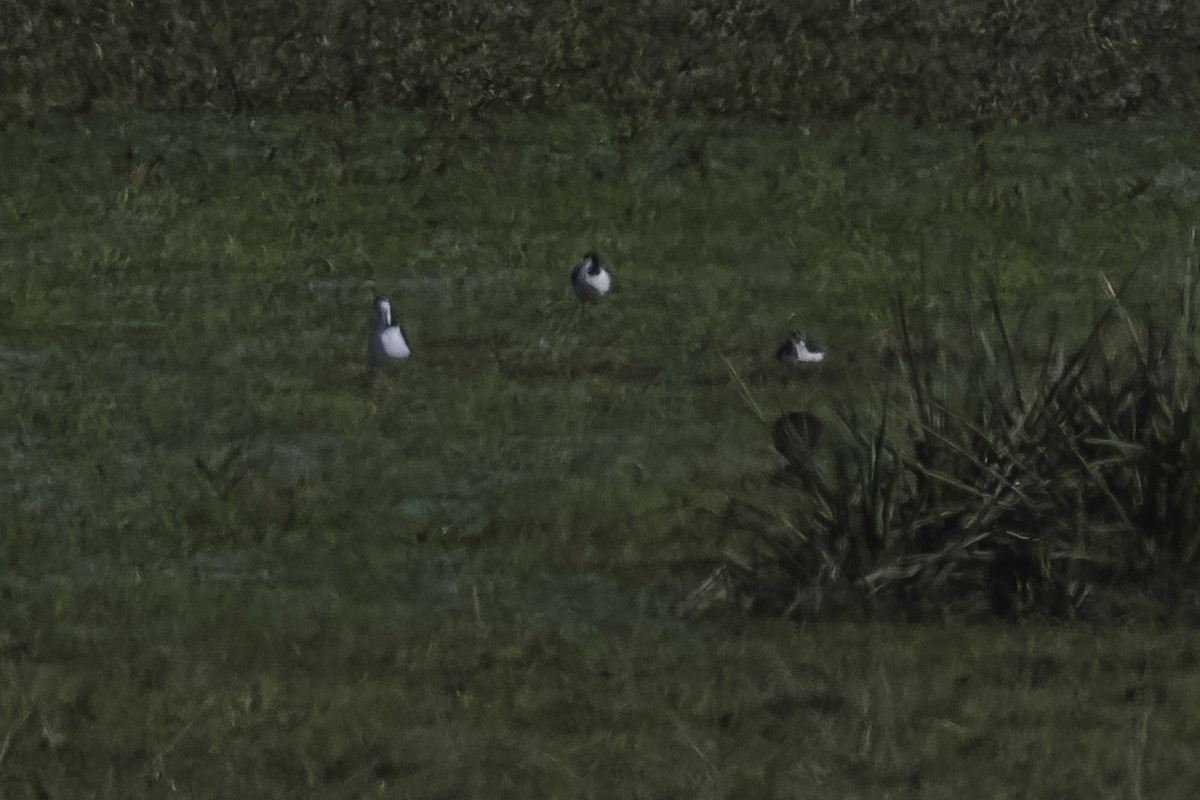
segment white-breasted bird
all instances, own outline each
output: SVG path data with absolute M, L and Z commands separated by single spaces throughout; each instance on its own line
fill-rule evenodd
M 804 335 L 793 331 L 789 335 L 787 339 L 778 346 L 775 353 L 776 359 L 782 363 L 789 364 L 814 363 L 822 362 L 825 358 L 826 353 L 811 346 Z
M 377 327 L 370 337 L 368 351 L 368 364 L 373 369 L 402 363 L 409 358 L 411 351 L 399 326 L 393 322 L 391 303 L 386 297 L 376 296 L 374 303 L 378 316 Z
M 592 250 L 583 255 L 583 261 L 572 269 L 570 279 L 575 293 L 581 302 L 594 302 L 611 290 L 612 278 L 608 270 L 603 267 L 597 253 Z

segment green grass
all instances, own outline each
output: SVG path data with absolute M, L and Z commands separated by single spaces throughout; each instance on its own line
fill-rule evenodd
M 757 536 L 725 514 L 729 498 L 753 492 L 781 465 L 725 360 L 763 410 L 874 408 L 887 389 L 889 311 L 897 295 L 936 322 L 965 275 L 994 278 L 1004 300 L 1085 328 L 1104 297 L 1099 277 L 1145 276 L 1127 302 L 1150 302 L 1188 253 L 1200 195 L 1200 169 L 1188 121 L 1001 131 L 981 139 L 876 120 L 804 128 L 673 121 L 631 136 L 621 124 L 582 110 L 567 118 L 514 117 L 454 125 L 432 116 L 218 118 L 176 115 L 62 117 L 0 137 L 0 519 L 0 787 L 7 796 L 538 796 L 1123 797 L 1183 795 L 1198 783 L 1194 707 L 1200 636 L 1185 628 L 811 624 L 751 619 L 732 610 L 683 621 L 672 610 L 726 552 L 741 553 Z M 367 386 L 363 366 L 374 293 L 391 295 L 415 354 L 402 371 Z M 790 326 L 829 346 L 830 364 L 811 379 L 781 383 L 769 355 Z M 582 250 L 595 247 L 615 269 L 612 300 L 581 313 L 565 279 Z

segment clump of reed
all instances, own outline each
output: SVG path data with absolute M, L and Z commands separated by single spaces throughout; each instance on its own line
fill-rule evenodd
M 725 594 L 760 612 L 807 618 L 829 616 L 1058 618 L 1171 617 L 1200 611 L 1193 580 L 1200 560 L 1200 435 L 1195 414 L 1200 388 L 1197 369 L 1198 293 L 1195 262 L 1189 264 L 1184 277 L 1152 311 L 1133 313 L 1106 278 L 1104 303 L 1074 342 L 1053 318 L 1031 325 L 1032 313 L 1012 323 L 993 285 L 979 299 L 966 292 L 963 337 L 921 336 L 909 310 L 899 302 L 895 312 L 896 370 L 893 389 L 880 408 L 845 412 L 841 441 L 820 457 L 790 459 L 786 487 L 767 504 L 734 503 L 760 531 L 759 546 L 746 560 L 726 566 Z

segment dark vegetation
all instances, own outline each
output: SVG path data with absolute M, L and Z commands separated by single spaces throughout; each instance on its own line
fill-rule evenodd
M 966 315 L 950 323 L 955 336 L 918 335 L 903 303 L 897 307 L 899 390 L 885 401 L 874 422 L 863 419 L 862 408 L 842 415 L 848 436 L 826 459 L 816 447 L 781 447 L 779 422 L 775 441 L 789 462 L 784 508 L 757 509 L 767 548 L 756 563 L 737 572 L 744 601 L 777 614 L 811 616 L 868 613 L 912 618 L 956 614 L 1013 618 L 1031 615 L 1109 619 L 1129 615 L 1195 620 L 1200 610 L 1196 581 L 1200 544 L 1200 436 L 1195 417 L 1200 398 L 1197 350 L 1197 262 L 1194 247 L 1171 296 L 1148 306 L 1136 321 L 1108 283 L 1111 301 L 1077 343 L 1053 321 L 1030 336 L 1028 309 L 1014 330 L 991 286 L 981 317 L 969 292 L 959 300 Z M 932 331 L 932 319 L 916 329 Z
M 799 3 L 764 0 L 613 3 L 569 0 L 412 2 L 279 0 L 248 4 L 224 0 L 127 2 L 123 0 L 61 0 L 0 5 L 0 82 L 4 120 L 33 119 L 46 110 L 85 110 L 100 102 L 169 109 L 325 111 L 382 107 L 439 110 L 454 115 L 517 111 L 559 112 L 580 104 L 594 105 L 638 125 L 658 114 L 739 116 L 788 121 L 850 116 L 866 112 L 896 114 L 918 121 L 965 121 L 982 127 L 1029 118 L 1086 119 L 1193 108 L 1200 88 L 1200 5 L 1169 0 L 1092 0 L 1078 3 L 1014 2 L 1007 0 L 903 0 L 881 3 L 827 0 Z

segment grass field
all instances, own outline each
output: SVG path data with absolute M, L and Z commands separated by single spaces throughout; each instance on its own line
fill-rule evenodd
M 1087 327 L 1105 276 L 1129 283 L 1130 306 L 1154 300 L 1190 256 L 1200 202 L 1200 165 L 1190 121 L 1003 130 L 979 138 L 876 120 L 795 128 L 678 121 L 635 130 L 583 110 L 568 118 L 506 118 L 453 124 L 433 115 L 237 118 L 167 115 L 53 117 L 0 139 L 0 687 L 0 795 L 6 797 L 315 796 L 482 797 L 1173 797 L 1195 790 L 1200 634 L 1185 627 L 806 623 L 752 619 L 733 609 L 681 620 L 672 611 L 724 554 L 744 552 L 757 534 L 729 524 L 727 501 L 761 486 L 780 464 L 731 367 L 763 411 L 869 409 L 886 390 L 891 305 L 898 296 L 938 325 L 969 280 L 994 277 L 1006 303 Z M 390 295 L 415 355 L 403 369 L 370 383 L 363 368 L 374 294 Z M 770 356 L 780 337 L 797 326 L 829 349 L 829 363 L 807 379 L 782 382 Z M 616 275 L 610 300 L 583 311 L 572 297 L 566 272 L 585 249 L 598 249 Z

